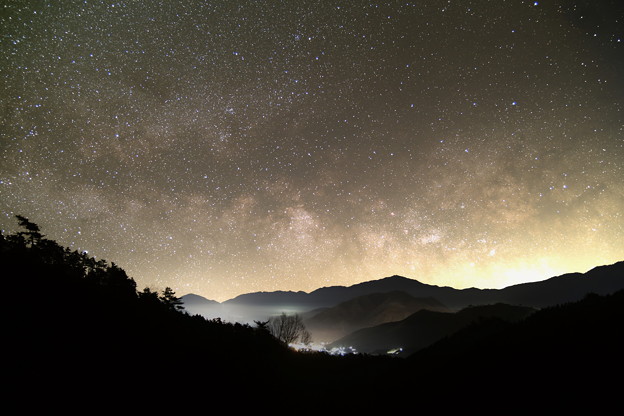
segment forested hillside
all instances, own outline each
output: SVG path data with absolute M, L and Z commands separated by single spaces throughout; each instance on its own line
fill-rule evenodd
M 332 357 L 324 354 L 295 352 L 269 334 L 263 325 L 253 326 L 190 315 L 180 309 L 179 300 L 171 289 L 167 288 L 161 293 L 149 289 L 137 290 L 136 282 L 116 265 L 64 247 L 44 236 L 37 225 L 22 217 L 17 217 L 24 231 L 0 237 L 0 262 L 8 295 L 4 298 L 8 365 L 4 374 L 9 383 L 10 397 L 36 396 L 42 400 L 20 400 L 14 404 L 17 410 L 53 406 L 74 406 L 86 400 L 108 405 L 131 398 L 125 405 L 131 406 L 138 397 L 167 397 L 166 401 L 155 406 L 159 409 L 169 407 L 170 401 L 195 400 L 202 395 L 221 397 L 234 392 L 249 400 L 236 404 L 240 408 L 262 407 L 271 386 L 279 386 L 282 403 L 298 403 L 305 396 L 324 387 L 322 382 L 329 373 L 336 384 L 327 385 L 327 391 L 342 394 L 364 375 L 387 371 L 389 359 L 361 357 Z M 142 402 L 139 407 L 152 407 L 153 403 Z

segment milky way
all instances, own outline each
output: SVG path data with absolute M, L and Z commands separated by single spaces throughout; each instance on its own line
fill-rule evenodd
M 50 239 L 120 265 L 143 287 L 172 287 L 179 295 L 191 292 L 219 301 L 250 291 L 309 290 L 328 285 L 346 285 L 396 274 L 437 285 L 499 287 L 624 260 L 624 6 L 618 1 L 217 1 L 93 1 L 4 1 L 0 18 L 0 135 L 0 223 L 5 233 L 16 230 L 15 214 L 21 214 L 38 224 Z

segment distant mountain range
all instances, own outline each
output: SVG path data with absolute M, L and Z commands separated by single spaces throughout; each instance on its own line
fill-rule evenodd
M 189 294 L 182 297 L 185 307 L 206 307 L 213 306 L 219 304 L 219 302 L 212 300 L 207 299 L 201 296 L 194 294 Z
M 536 310 L 532 308 L 523 306 L 514 306 L 500 303 L 493 305 L 485 305 L 468 307 L 458 312 L 453 313 L 432 311 L 423 309 L 398 322 L 390 322 L 368 328 L 361 329 L 330 344 L 328 348 L 341 347 L 351 347 L 361 353 L 382 354 L 395 350 L 403 355 L 409 355 L 442 339 L 471 324 L 481 320 L 495 318 L 510 322 L 515 322 L 525 318 Z
M 397 291 L 382 293 L 376 293 L 357 297 L 339 304 L 333 307 L 312 311 L 304 315 L 306 328 L 310 331 L 314 340 L 319 341 L 333 341 L 359 329 L 401 320 L 416 312 L 424 309 L 434 311 L 449 311 L 449 309 L 434 298 L 416 298 L 404 292 Z
M 597 414 L 608 414 L 619 404 L 608 404 L 610 400 L 620 400 L 621 384 L 612 382 L 624 369 L 624 289 L 608 295 L 587 295 L 578 301 L 543 308 L 516 322 L 510 322 L 499 319 L 481 319 L 399 361 L 404 367 L 392 379 L 395 397 L 410 397 L 425 398 L 435 404 L 435 412 L 453 413 L 475 404 L 474 413 L 498 414 L 503 413 L 518 415 L 539 412 L 578 413 L 581 408 Z M 419 388 L 413 387 L 421 380 Z M 484 411 L 491 404 L 495 405 Z
M 484 305 L 502 303 L 539 308 L 582 299 L 587 293 L 610 294 L 624 287 L 624 260 L 614 264 L 597 267 L 585 273 L 571 273 L 536 282 L 515 285 L 500 289 L 457 289 L 445 286 L 428 285 L 415 280 L 400 276 L 393 276 L 349 286 L 335 286 L 321 288 L 309 293 L 288 291 L 258 292 L 243 294 L 222 303 L 207 300 L 196 295 L 184 295 L 182 299 L 188 312 L 192 314 L 200 314 L 210 318 L 218 316 L 225 320 L 244 322 L 266 319 L 271 316 L 284 312 L 308 313 L 316 309 L 329 308 L 361 296 L 378 293 L 403 292 L 416 298 L 432 298 L 451 310 L 458 311 L 468 306 Z

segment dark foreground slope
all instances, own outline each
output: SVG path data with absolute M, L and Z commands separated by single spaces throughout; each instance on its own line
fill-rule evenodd
M 382 380 L 397 364 L 389 359 L 373 359 L 364 356 L 334 357 L 325 354 L 293 352 L 261 328 L 189 315 L 179 310 L 175 296 L 137 290 L 135 282 L 119 267 L 67 249 L 37 233 L 24 233 L 0 237 L 0 263 L 6 295 L 3 300 L 3 363 L 4 407 L 12 414 L 65 412 L 82 414 L 105 410 L 129 412 L 176 411 L 185 406 L 210 412 L 226 407 L 236 413 L 272 409 L 274 414 L 301 405 L 322 410 L 327 406 L 336 407 L 336 397 L 349 398 L 362 388 L 379 392 L 376 380 Z M 328 404 L 317 400 L 318 394 L 328 399 Z M 358 409 L 359 403 L 349 403 L 349 408 Z
M 407 386 L 415 374 L 430 379 L 430 384 L 420 391 L 435 400 L 439 392 L 433 386 L 453 386 L 455 401 L 468 407 L 495 404 L 501 414 L 519 414 L 573 411 L 578 412 L 587 411 L 600 414 L 609 411 L 621 411 L 621 379 L 624 368 L 624 290 L 610 295 L 589 294 L 583 300 L 542 309 L 519 322 L 510 322 L 499 319 L 483 319 L 413 355 L 406 360 L 402 379 Z
M 180 387 L 180 376 L 192 374 L 205 376 L 207 389 L 214 380 L 226 384 L 243 375 L 250 382 L 256 381 L 253 377 L 273 370 L 273 360 L 286 359 L 288 351 L 268 334 L 247 326 L 223 323 L 185 315 L 153 293 L 136 292 L 135 283 L 119 268 L 102 264 L 98 266 L 88 257 L 67 251 L 49 241 L 41 242 L 31 247 L 2 242 L 1 265 L 11 296 L 3 301 L 5 326 L 4 338 L 9 348 L 4 352 L 8 366 L 4 374 L 10 381 L 10 388 L 21 395 L 37 397 L 43 400 L 23 400 L 20 405 L 74 405 L 75 401 L 87 397 L 103 404 L 122 397 L 172 393 Z
M 377 409 L 389 414 L 396 411 L 445 413 L 449 410 L 512 414 L 541 413 L 545 408 L 564 412 L 589 403 L 598 414 L 604 406 L 620 406 L 618 383 L 622 368 L 622 295 L 592 296 L 580 304 L 572 304 L 536 312 L 531 318 L 513 325 L 476 326 L 477 332 L 465 332 L 466 342 L 452 337 L 409 359 L 359 355 L 336 357 L 316 353 L 302 354 L 288 349 L 259 328 L 191 316 L 177 310 L 175 297 L 136 290 L 136 283 L 119 268 L 66 249 L 38 235 L 26 234 L 0 237 L 0 266 L 6 291 L 3 300 L 3 404 L 7 414 L 53 413 L 61 411 L 65 414 L 178 412 L 191 410 L 209 413 L 225 408 L 234 414 L 269 411 L 273 414 L 349 414 Z

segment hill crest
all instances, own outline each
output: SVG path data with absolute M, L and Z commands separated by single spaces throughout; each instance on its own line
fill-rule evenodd
M 417 280 L 397 275 L 359 283 L 351 286 L 332 286 L 319 288 L 311 292 L 297 291 L 256 292 L 240 295 L 221 304 L 230 307 L 246 307 L 249 314 L 256 313 L 252 310 L 262 310 L 262 315 L 253 319 L 262 319 L 284 311 L 303 313 L 320 308 L 329 308 L 359 296 L 396 291 L 401 291 L 418 298 L 434 298 L 452 310 L 457 311 L 469 305 L 491 304 L 500 302 L 537 308 L 578 300 L 588 293 L 608 294 L 624 288 L 624 260 L 610 265 L 597 266 L 585 273 L 567 273 L 544 280 L 513 285 L 500 289 L 480 289 L 476 288 L 456 289 L 451 287 L 426 284 Z

